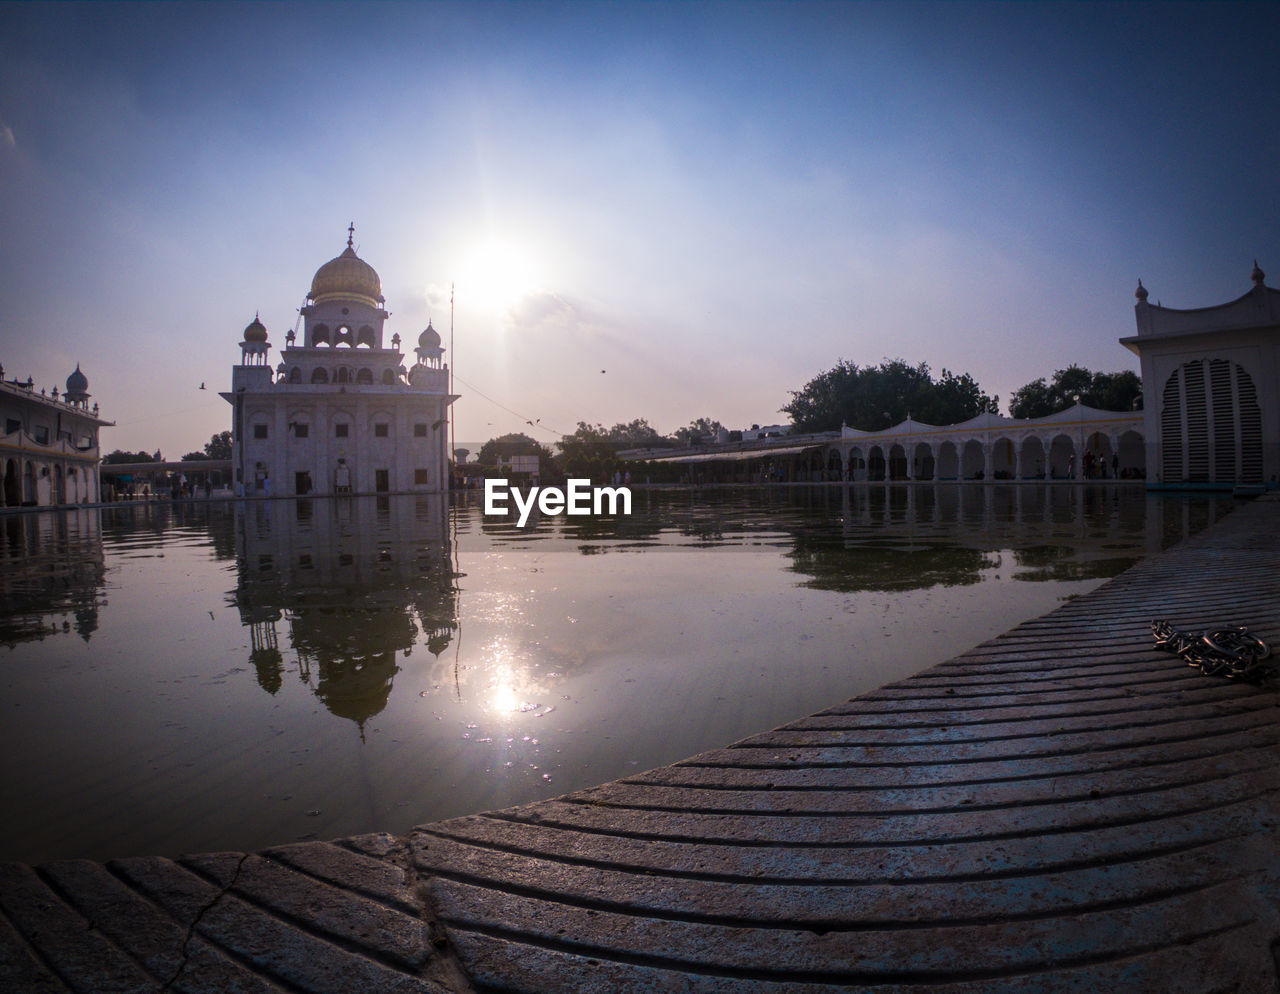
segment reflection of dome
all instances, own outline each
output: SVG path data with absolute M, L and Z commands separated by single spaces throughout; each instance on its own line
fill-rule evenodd
M 260 320 L 256 313 L 255 318 L 244 330 L 243 340 L 248 343 L 265 343 L 268 339 L 268 335 L 267 330 Z
M 441 342 L 441 337 L 434 329 L 429 321 L 428 327 L 420 335 L 418 339 L 419 346 L 423 348 L 436 348 L 440 346 Z
M 309 294 L 313 301 L 342 298 L 357 298 L 375 307 L 383 300 L 379 275 L 370 265 L 359 258 L 350 242 L 342 254 L 321 266 L 315 273 Z
M 378 714 L 386 707 L 393 684 L 393 679 L 399 668 L 395 663 L 395 652 L 385 653 L 365 658 L 353 657 L 319 661 L 319 677 L 315 692 L 332 714 L 355 722 L 362 727 L 365 721 Z
M 83 394 L 87 392 L 88 384 L 87 378 L 81 371 L 77 363 L 76 369 L 67 377 L 65 385 L 67 394 Z

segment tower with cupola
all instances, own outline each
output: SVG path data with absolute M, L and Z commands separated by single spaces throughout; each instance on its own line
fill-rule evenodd
M 238 488 L 247 495 L 280 496 L 437 491 L 448 486 L 446 426 L 450 396 L 448 371 L 436 332 L 430 327 L 419 336 L 418 360 L 407 370 L 399 333 L 385 339 L 388 318 L 379 273 L 357 254 L 353 226 L 348 226 L 345 250 L 316 270 L 294 329 L 287 331 L 275 370 L 268 361 L 269 334 L 259 314 L 243 333 L 240 364 L 233 369 L 231 392 L 222 394 L 233 406 L 233 465 Z M 424 359 L 423 343 L 433 336 L 434 342 Z

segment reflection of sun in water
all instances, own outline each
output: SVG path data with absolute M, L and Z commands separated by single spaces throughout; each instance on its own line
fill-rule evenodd
M 540 281 L 532 252 L 515 240 L 499 237 L 490 237 L 476 244 L 463 257 L 462 270 L 457 281 L 457 289 L 460 296 L 470 299 L 480 306 L 496 312 L 504 312 L 526 295 L 538 289 Z
M 516 711 L 522 703 L 514 687 L 506 683 L 499 683 L 492 690 L 489 696 L 489 703 L 492 710 L 503 713 Z
M 508 715 L 535 709 L 540 695 L 545 694 L 545 688 L 541 686 L 536 674 L 536 664 L 525 655 L 518 658 L 508 645 L 497 643 L 485 654 L 488 658 L 486 688 L 482 695 L 485 710 L 495 714 Z

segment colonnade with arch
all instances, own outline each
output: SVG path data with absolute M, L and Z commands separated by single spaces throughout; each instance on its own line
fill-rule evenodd
M 826 470 L 837 469 L 840 473 L 827 473 L 825 478 L 852 481 L 970 481 L 1019 480 L 1145 479 L 1145 460 L 1143 435 L 1137 428 L 1118 433 L 1090 432 L 1081 442 L 1067 433 L 1031 435 L 1019 439 L 1003 436 L 991 440 L 978 438 L 914 441 L 848 443 L 829 450 Z
M 851 481 L 976 481 L 1146 479 L 1145 441 L 1142 414 L 1099 411 L 1079 404 L 1068 410 L 1040 419 L 1011 419 L 988 413 L 959 425 L 940 427 L 909 421 L 881 432 L 865 432 L 844 428 L 838 446 L 832 446 L 824 461 L 824 479 Z
M 33 506 L 51 506 L 96 503 L 99 499 L 99 470 L 96 461 L 70 458 L 60 458 L 57 452 L 45 454 L 20 454 L 4 456 L 2 482 L 0 486 L 0 502 L 4 507 Z

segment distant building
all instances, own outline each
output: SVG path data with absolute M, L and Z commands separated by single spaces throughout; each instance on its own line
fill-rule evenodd
M 405 368 L 398 333 L 384 346 L 385 302 L 377 272 L 355 254 L 350 229 L 346 249 L 316 271 L 303 309 L 303 338 L 300 345 L 291 329 L 274 373 L 268 359 L 268 331 L 257 316 L 243 331 L 241 363 L 233 368 L 231 391 L 221 395 L 233 405 L 233 472 L 236 488 L 252 496 L 440 491 L 448 487 L 447 411 L 453 400 L 439 334 L 429 325 L 419 336 L 414 365 Z
M 43 390 L 37 393 L 30 377 L 25 381 L 5 380 L 0 366 L 0 411 L 5 431 L 0 438 L 0 457 L 3 461 L 3 506 L 51 506 L 99 502 L 99 429 L 114 424 L 98 417 L 98 405 L 89 406 L 88 379 L 77 366 L 65 382 L 65 391 L 60 397 L 56 385 L 47 397 Z
M 1211 307 L 1181 310 L 1149 304 L 1147 290 L 1139 281 L 1135 311 L 1137 334 L 1119 341 L 1140 357 L 1144 387 L 1145 431 L 1149 485 L 1156 487 L 1258 485 L 1276 486 L 1280 473 L 1280 291 L 1265 286 L 1265 275 L 1255 262 L 1252 274 L 1253 288 L 1234 301 Z

